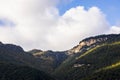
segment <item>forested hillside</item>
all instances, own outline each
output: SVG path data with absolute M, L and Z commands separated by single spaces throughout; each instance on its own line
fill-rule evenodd
M 120 77 L 120 71 L 119 73 L 120 69 L 120 42 L 114 42 L 116 43 L 103 44 L 95 47 L 87 51 L 79 56 L 75 57 L 73 58 L 75 59 L 70 60 L 69 62 L 69 60 L 62 64 L 54 74 L 57 78 L 61 78 L 61 80 L 66 80 L 64 79 L 71 80 L 118 80 L 120 79 L 119 75 Z

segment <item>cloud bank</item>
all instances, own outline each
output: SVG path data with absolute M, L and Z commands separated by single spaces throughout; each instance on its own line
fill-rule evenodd
M 59 10 L 56 7 L 57 3 L 58 5 L 59 0 L 34 0 L 0 0 L 0 22 L 4 23 L 1 25 L 0 26 L 0 41 L 7 43 L 12 43 L 21 45 L 25 50 L 29 50 L 35 48 L 46 50 L 66 50 L 73 47 L 74 46 L 82 39 L 89 36 L 101 34 L 106 33 L 112 33 L 116 32 L 119 33 L 120 31 L 120 27 L 116 27 L 114 26 L 110 28 L 110 27 L 105 17 L 105 16 L 100 9 L 96 7 L 92 7 L 87 10 L 82 6 L 77 6 L 79 7 L 72 8 L 64 13 L 61 17 L 59 14 Z
M 109 29 L 111 30 L 108 30 L 108 33 L 111 33 L 116 34 L 114 33 L 120 34 L 120 27 L 118 26 L 113 26 Z

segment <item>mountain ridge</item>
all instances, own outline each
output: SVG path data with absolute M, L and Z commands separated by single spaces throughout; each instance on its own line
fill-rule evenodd
M 16 67 L 16 65 L 21 66 L 27 66 L 33 69 L 37 69 L 38 71 L 42 71 L 49 74 L 50 75 L 58 80 L 77 80 L 81 79 L 86 80 L 92 79 L 98 77 L 99 76 L 93 77 L 95 74 L 88 76 L 90 72 L 89 71 L 89 70 L 93 72 L 94 69 L 91 67 L 97 66 L 95 67 L 102 68 L 104 67 L 102 63 L 102 59 L 105 64 L 109 64 L 105 60 L 110 58 L 105 57 L 107 55 L 112 58 L 113 58 L 113 61 L 118 60 L 120 59 L 115 57 L 117 56 L 118 57 L 120 56 L 118 53 L 120 52 L 119 50 L 120 46 L 119 47 L 120 38 L 120 34 L 110 34 L 108 35 L 100 35 L 87 38 L 80 41 L 78 45 L 68 50 L 64 51 L 53 51 L 51 50 L 43 51 L 39 49 L 35 49 L 28 51 L 27 52 L 23 50 L 23 48 L 17 45 L 11 44 L 5 44 L 1 42 L 0 43 L 0 62 L 14 64 Z M 93 58 L 97 60 L 98 57 L 98 63 L 95 63 L 98 65 L 95 65 Z M 98 72 L 100 73 L 95 73 L 98 75 L 102 73 L 103 72 Z M 87 72 L 83 72 L 82 68 L 83 69 Z M 81 73 L 81 70 L 84 74 L 84 75 L 82 74 Z M 102 52 L 103 54 L 101 55 L 100 53 Z M 108 73 L 111 75 L 111 72 Z M 101 63 L 102 64 L 97 64 L 99 63 Z M 110 56 L 113 55 L 113 57 Z M 104 59 L 103 59 L 104 57 L 106 58 Z M 118 67 L 117 71 L 119 69 Z M 107 72 L 109 71 L 104 71 Z M 79 75 L 80 74 L 81 74 L 81 76 Z M 107 76 L 106 78 L 108 79 Z M 109 55 L 108 53 L 109 51 Z M 98 56 L 99 54 L 99 58 Z M 113 64 L 112 62 L 111 64 Z M 113 71 L 112 69 L 111 71 Z M 94 54 L 96 55 L 93 55 Z M 110 60 L 109 61 L 110 63 Z M 92 78 L 91 77 L 92 75 Z M 70 77 L 72 78 L 69 78 Z
M 85 80 L 98 80 L 103 80 L 104 76 L 100 76 L 103 77 L 102 79 L 99 79 L 97 75 L 96 78 L 98 79 L 92 78 L 93 79 L 89 78 L 86 78 L 95 71 L 92 71 L 97 68 L 99 68 L 105 65 L 112 64 L 114 63 L 111 63 L 117 60 L 120 60 L 120 49 L 119 51 L 120 45 L 120 34 L 116 34 L 118 35 L 109 35 L 109 39 L 103 43 L 98 44 L 91 48 L 87 50 L 88 46 L 84 51 L 76 53 L 70 58 L 70 57 L 63 62 L 56 70 L 53 74 L 55 77 L 60 79 L 61 80 L 80 80 L 80 79 L 84 80 L 84 79 L 81 78 L 86 77 Z M 104 80 L 110 80 L 107 76 Z M 90 75 L 93 77 L 94 77 L 94 75 Z M 112 79 L 112 76 L 111 78 L 112 80 L 116 80 L 114 79 Z M 116 76 L 117 77 L 116 79 L 118 79 L 118 77 Z M 118 71 L 117 73 L 116 75 L 118 74 Z M 99 53 L 104 53 L 102 54 Z M 88 55 L 93 55 L 91 56 Z M 107 70 L 106 73 L 108 72 Z M 107 36 L 106 34 L 105 36 Z M 93 54 L 94 52 L 94 56 Z M 104 61 L 104 65 L 103 63 Z M 94 63 L 95 62 L 97 63 Z
M 85 48 L 89 48 L 87 50 L 93 47 L 95 47 L 95 45 L 98 45 L 102 43 L 109 42 L 111 41 L 109 40 L 116 40 L 113 38 L 117 38 L 116 39 L 120 37 L 120 34 L 109 34 L 107 35 L 103 34 L 105 35 L 100 35 L 87 38 L 84 39 L 80 41 L 78 45 L 67 51 L 70 53 L 68 54 L 73 53 L 77 53 L 82 51 L 80 50 L 84 50 Z

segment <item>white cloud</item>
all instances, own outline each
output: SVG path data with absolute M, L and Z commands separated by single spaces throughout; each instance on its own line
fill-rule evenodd
M 63 48 L 68 49 L 72 47 L 77 44 L 78 44 L 79 41 L 84 38 L 89 36 L 105 33 L 108 28 L 108 25 L 103 14 L 101 12 L 97 7 L 93 7 L 88 10 L 85 10 L 84 7 L 78 6 L 80 7 L 73 8 L 69 10 L 61 17 L 60 18 L 58 22 L 58 26 L 56 26 L 56 31 L 52 31 L 47 38 L 49 39 L 49 43 L 54 43 L 53 47 L 60 46 L 56 48 L 59 49 L 61 49 L 59 48 L 65 49 Z
M 77 44 L 82 39 L 89 36 L 94 35 L 105 33 L 109 28 L 109 26 L 107 22 L 103 13 L 96 7 L 91 7 L 90 9 L 86 10 L 81 6 L 79 6 L 75 8 L 71 8 L 70 10 L 66 11 L 66 13 L 61 16 L 60 17 L 59 12 L 57 8 L 55 7 L 57 3 L 57 0 L 55 3 L 55 0 L 22 0 L 0 0 L 0 19 L 2 19 L 4 18 L 9 20 L 13 22 L 15 25 L 11 27 L 10 25 L 5 25 L 4 27 L 0 27 L 0 41 L 4 42 L 17 44 L 21 45 L 24 49 L 29 50 L 27 49 L 37 48 L 47 50 L 47 49 L 58 50 L 65 50 L 71 48 Z
M 107 33 L 118 34 L 120 33 L 120 27 L 118 26 L 112 26 Z

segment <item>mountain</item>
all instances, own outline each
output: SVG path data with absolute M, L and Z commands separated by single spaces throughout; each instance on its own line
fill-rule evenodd
M 85 50 L 88 50 L 96 46 L 96 45 L 100 45 L 100 44 L 113 42 L 118 41 L 120 40 L 120 34 L 112 34 L 108 35 L 100 35 L 92 37 L 87 38 L 82 40 L 83 41 L 80 41 L 78 45 L 67 51 L 70 53 L 68 54 L 72 53 L 70 54 L 75 53 L 81 52 Z
M 33 55 L 26 52 L 19 46 L 18 46 L 11 44 L 6 44 L 0 43 L 0 61 L 3 62 L 7 62 L 20 65 L 26 65 L 37 68 L 37 69 L 41 69 L 38 67 L 40 67 L 40 63 Z
M 47 74 L 41 71 L 42 69 L 41 70 L 41 65 L 40 60 L 36 59 L 33 55 L 29 53 L 24 51 L 20 46 L 18 46 L 11 44 L 3 44 L 1 41 L 0 44 L 0 80 L 54 80 L 53 78 L 48 75 L 50 74 Z
M 35 54 L 38 53 L 43 52 L 43 51 L 38 49 L 34 49 L 27 52 L 34 54 L 35 52 Z
M 103 35 L 87 38 L 81 41 L 80 41 L 79 45 L 75 46 L 75 47 L 67 51 L 71 54 L 75 54 L 73 56 L 68 58 L 57 68 L 53 74 L 54 76 L 55 77 L 60 80 L 118 80 L 120 79 L 119 75 L 120 76 L 119 70 L 120 70 L 119 62 L 120 60 L 120 34 L 114 34 L 110 35 Z M 112 72 L 113 71 L 115 72 Z M 104 77 L 105 76 L 107 77 Z
M 34 55 L 33 56 L 37 59 L 40 60 L 41 66 L 41 67 L 43 70 L 44 71 L 48 73 L 52 73 L 65 59 L 67 59 L 68 56 L 66 52 L 65 51 L 61 52 L 57 52 L 49 50 L 48 51 L 44 51 L 36 49 L 32 50 L 28 52 Z
M 2 44 L 4 43 L 0 42 L 0 80 L 54 80 L 53 77 L 57 80 L 119 80 L 120 78 L 120 34 L 110 34 L 108 35 L 100 35 L 92 37 L 87 38 L 80 41 L 78 45 L 74 47 L 69 50 L 63 51 L 54 51 L 50 50 L 46 51 L 43 51 L 39 49 L 34 49 L 27 52 L 25 51 L 19 46 L 11 44 Z

